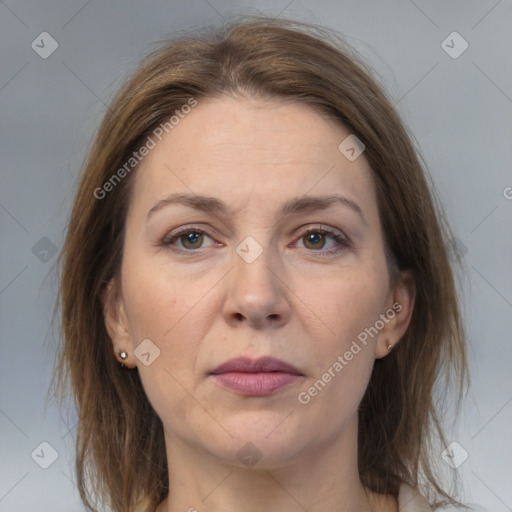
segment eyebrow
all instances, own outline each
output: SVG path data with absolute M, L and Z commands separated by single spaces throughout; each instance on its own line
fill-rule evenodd
M 279 213 L 281 218 L 286 216 L 325 210 L 334 205 L 339 204 L 343 205 L 358 214 L 358 215 L 366 226 L 368 224 L 359 205 L 352 200 L 346 197 L 338 195 L 327 195 L 325 196 L 304 196 L 290 199 L 284 204 Z M 221 216 L 232 216 L 233 213 L 224 202 L 214 197 L 202 195 L 177 193 L 160 200 L 148 211 L 147 220 L 156 212 L 167 206 L 175 204 L 179 204 L 211 214 Z

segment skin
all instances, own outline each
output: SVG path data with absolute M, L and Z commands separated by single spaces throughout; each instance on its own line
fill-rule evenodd
M 138 170 L 126 223 L 126 235 L 120 279 L 111 282 L 105 297 L 105 319 L 114 352 L 128 351 L 127 367 L 138 368 L 147 397 L 163 422 L 170 473 L 170 497 L 160 504 L 157 512 L 194 511 L 325 511 L 358 512 L 398 510 L 395 498 L 371 493 L 360 484 L 357 468 L 357 409 L 369 381 L 375 359 L 388 356 L 387 344 L 396 345 L 407 329 L 414 302 L 414 287 L 407 273 L 392 288 L 384 253 L 384 245 L 372 175 L 364 154 L 350 162 L 337 148 L 350 132 L 306 104 L 222 97 L 202 101 L 149 153 Z M 294 365 L 303 375 L 298 381 L 266 397 L 247 397 L 223 387 L 207 373 L 223 362 L 240 355 L 255 358 L 269 354 Z M 298 402 L 298 393 L 311 387 L 350 346 L 360 332 L 369 327 L 396 301 L 403 307 L 306 406 Z M 295 197 L 339 194 L 358 204 L 363 215 L 340 203 L 325 209 L 278 216 L 283 203 Z M 224 202 L 231 212 L 228 216 L 208 213 L 180 204 L 167 204 L 146 217 L 155 204 L 174 193 L 212 196 Z M 168 247 L 161 242 L 178 228 L 187 225 L 207 231 L 202 243 L 183 236 Z M 301 229 L 320 226 L 337 231 L 350 240 L 347 248 L 328 236 L 310 241 Z M 250 235 L 264 250 L 251 264 L 245 261 L 234 249 Z M 143 339 L 151 339 L 161 354 L 147 367 L 133 353 Z M 261 458 L 252 468 L 242 463 L 236 453 L 249 442 Z M 321 256 L 323 252 L 340 247 L 338 252 Z

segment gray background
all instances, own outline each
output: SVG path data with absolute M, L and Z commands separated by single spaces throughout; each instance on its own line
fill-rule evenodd
M 466 252 L 467 272 L 462 275 L 465 317 L 469 335 L 473 387 L 465 404 L 459 429 L 448 432 L 449 441 L 457 441 L 470 456 L 458 469 L 450 469 L 439 456 L 440 471 L 459 473 L 465 486 L 462 498 L 496 512 L 512 510 L 510 459 L 512 455 L 510 430 L 512 411 L 510 322 L 512 303 L 511 271 L 512 145 L 512 70 L 510 63 L 512 44 L 512 3 L 508 1 L 347 1 L 277 0 L 256 2 L 215 0 L 173 1 L 26 1 L 0 0 L 1 71 L 0 76 L 1 181 L 0 206 L 2 244 L 0 252 L 1 356 L 0 439 L 2 456 L 0 470 L 0 512 L 82 510 L 73 481 L 73 410 L 66 426 L 52 402 L 45 409 L 45 396 L 51 375 L 56 341 L 50 329 L 56 287 L 52 269 L 57 257 L 52 251 L 60 248 L 77 175 L 109 98 L 153 42 L 179 29 L 219 23 L 237 13 L 256 13 L 315 22 L 337 29 L 376 69 L 417 141 L 439 191 L 460 246 Z M 44 30 L 50 33 L 60 46 L 48 59 L 42 59 L 30 45 Z M 449 57 L 440 44 L 455 30 L 470 44 L 458 58 Z M 51 449 L 38 446 L 45 441 L 58 452 L 58 459 L 46 470 L 38 465 L 51 462 Z

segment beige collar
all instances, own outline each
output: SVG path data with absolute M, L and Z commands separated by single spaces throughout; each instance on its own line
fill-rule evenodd
M 416 490 L 410 486 L 406 484 L 401 484 L 399 491 L 398 500 L 398 504 L 399 512 L 432 512 L 433 510 L 429 504 L 423 496 Z

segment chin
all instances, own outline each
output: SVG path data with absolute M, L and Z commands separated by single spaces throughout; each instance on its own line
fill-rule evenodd
M 274 412 L 254 412 L 239 413 L 235 418 L 225 418 L 222 425 L 233 437 L 222 436 L 222 441 L 216 446 L 211 446 L 212 437 L 209 437 L 209 451 L 229 463 L 241 467 L 270 470 L 281 467 L 296 457 L 298 452 L 302 450 L 307 440 L 307 436 L 292 413 L 288 418 L 286 414 Z

